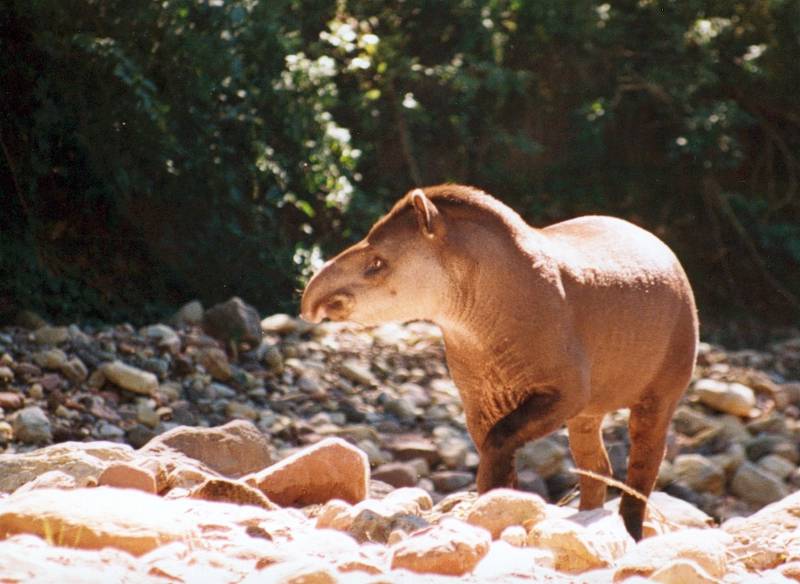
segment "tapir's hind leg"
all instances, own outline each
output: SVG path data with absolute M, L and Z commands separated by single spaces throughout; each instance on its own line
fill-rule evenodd
M 668 428 L 676 403 L 663 403 L 654 397 L 643 401 L 631 408 L 629 422 L 630 448 L 626 484 L 647 498 L 653 489 L 664 454 Z M 642 538 L 642 524 L 646 505 L 645 501 L 623 492 L 619 509 L 627 530 L 637 542 Z M 650 395 L 660 395 L 652 391 Z
M 567 422 L 570 449 L 577 467 L 604 476 L 611 477 L 611 468 L 606 450 L 603 443 L 601 428 L 603 416 L 576 416 Z M 583 475 L 579 476 L 580 489 L 580 509 L 585 510 L 599 508 L 605 502 L 606 492 L 606 483 Z

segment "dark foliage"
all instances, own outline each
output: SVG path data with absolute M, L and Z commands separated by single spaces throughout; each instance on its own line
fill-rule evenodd
M 691 273 L 705 316 L 723 318 L 751 313 L 785 320 L 797 315 L 800 290 L 800 1 L 788 0 L 738 2 L 642 0 L 601 3 L 585 0 L 384 1 L 346 0 L 166 0 L 157 4 L 112 0 L 7 0 L 0 14 L 0 315 L 30 307 L 58 320 L 81 318 L 153 320 L 192 297 L 211 303 L 237 294 L 267 311 L 295 309 L 296 291 L 313 259 L 357 238 L 408 187 L 446 181 L 471 182 L 499 196 L 536 225 L 583 213 L 609 213 L 626 217 L 656 232 L 674 247 Z

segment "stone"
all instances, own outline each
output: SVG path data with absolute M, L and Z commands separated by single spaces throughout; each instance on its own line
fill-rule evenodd
M 7 422 L 3 420 L 0 420 L 0 445 L 4 445 L 9 442 L 13 440 L 13 427 Z
M 796 467 L 788 460 L 782 456 L 775 454 L 770 454 L 758 460 L 757 465 L 767 472 L 773 475 L 780 480 L 786 480 L 794 471 Z
M 336 584 L 343 581 L 337 575 L 336 568 L 316 560 L 305 560 L 293 559 L 288 561 L 276 563 L 262 570 L 254 572 L 248 577 L 242 580 L 240 584 L 260 584 L 271 582 L 285 584 Z
M 438 574 L 459 576 L 470 573 L 488 552 L 491 544 L 491 536 L 486 530 L 449 518 L 436 525 L 416 533 L 392 546 L 389 553 L 391 569 L 404 569 L 421 574 Z
M 350 359 L 343 362 L 340 367 L 341 374 L 348 379 L 358 384 L 370 386 L 378 386 L 378 381 L 369 368 L 365 366 L 357 360 Z
M 201 351 L 198 355 L 198 361 L 213 378 L 221 382 L 225 382 L 231 379 L 233 374 L 229 360 L 225 352 L 217 348 L 208 348 Z
M 210 478 L 192 490 L 190 497 L 210 501 L 219 501 L 233 503 L 240 505 L 251 505 L 270 510 L 277 508 L 261 491 L 243 482 L 224 478 Z
M 235 342 L 260 343 L 262 338 L 261 323 L 257 310 L 237 297 L 233 297 L 227 301 L 213 306 L 204 313 L 202 321 L 202 326 L 206 333 L 224 343 Z
M 719 584 L 719 580 L 713 577 L 696 562 L 688 559 L 679 559 L 671 562 L 655 571 L 649 576 L 649 580 L 663 584 Z
M 733 539 L 730 535 L 719 529 L 686 529 L 644 539 L 618 560 L 614 576 L 614 582 L 619 582 L 634 576 L 642 576 L 648 578 L 657 570 L 677 560 L 690 560 L 695 562 L 714 579 L 722 578 L 727 570 L 727 547 L 731 544 Z
M 261 330 L 265 333 L 269 333 L 283 335 L 288 335 L 295 332 L 308 330 L 309 326 L 304 322 L 287 314 L 278 313 L 265 318 L 260 322 Z
M 170 322 L 177 326 L 198 325 L 202 322 L 204 311 L 202 303 L 197 300 L 193 300 L 183 305 L 171 318 Z
M 468 486 L 476 480 L 472 473 L 463 471 L 438 471 L 433 473 L 429 477 L 437 491 L 444 493 L 450 493 Z
M 733 494 L 750 503 L 764 505 L 778 501 L 789 494 L 789 489 L 780 479 L 756 465 L 749 462 L 744 462 L 738 468 L 731 481 L 730 489 Z
M 567 449 L 550 438 L 544 438 L 526 444 L 516 452 L 515 458 L 516 464 L 516 469 L 520 470 L 525 469 L 529 469 L 534 471 L 545 480 L 558 473 L 563 469 L 564 464 L 564 460 L 567 455 Z
M 474 504 L 466 518 L 467 523 L 481 527 L 489 531 L 493 539 L 497 539 L 506 528 L 516 525 L 532 526 L 545 517 L 545 502 L 540 496 L 509 489 L 502 488 L 492 490 L 480 496 Z
M 415 486 L 420 478 L 415 467 L 411 464 L 403 462 L 391 462 L 381 465 L 372 471 L 372 479 L 379 480 L 387 483 L 396 488 L 405 487 L 411 487 Z
M 719 495 L 723 493 L 725 488 L 725 472 L 723 468 L 712 460 L 699 454 L 682 454 L 675 458 L 672 465 L 672 469 L 677 479 L 683 482 L 690 488 L 698 492 L 705 492 Z
M 517 472 L 517 481 L 516 488 L 522 491 L 538 495 L 543 498 L 548 499 L 550 495 L 546 481 L 534 471 L 529 469 L 524 469 Z
M 15 317 L 15 323 L 22 328 L 30 330 L 36 330 L 49 325 L 46 320 L 34 311 L 28 310 L 20 310 Z
M 97 550 L 111 546 L 138 557 L 170 541 L 199 541 L 201 535 L 192 524 L 183 509 L 156 496 L 129 489 L 99 488 L 64 490 L 56 489 L 38 489 L 0 500 L 0 540 L 19 533 L 33 534 L 62 546 Z
M 181 347 L 181 342 L 180 338 L 174 329 L 164 324 L 158 324 L 147 326 L 141 330 L 141 334 L 149 340 L 155 342 L 158 348 L 167 352 L 173 355 L 180 353 Z
M 450 438 L 442 443 L 439 448 L 439 453 L 443 463 L 449 469 L 454 470 L 463 468 L 466 462 L 466 458 L 469 450 L 469 445 L 466 440 L 459 438 Z
M 225 410 L 227 417 L 234 419 L 242 419 L 254 421 L 258 420 L 259 416 L 259 411 L 255 408 L 248 404 L 239 402 L 232 402 L 227 403 Z
M 51 349 L 34 353 L 31 357 L 36 364 L 44 369 L 59 370 L 67 363 L 67 355 L 61 349 Z
M 405 461 L 411 460 L 417 458 L 424 458 L 432 468 L 441 461 L 437 446 L 430 440 L 422 436 L 414 435 L 398 435 L 391 438 L 386 445 L 387 449 L 393 454 L 396 460 Z
M 66 342 L 70 337 L 68 328 L 66 327 L 42 326 L 34 331 L 33 335 L 35 343 L 46 345 L 58 345 Z
M 301 506 L 326 502 L 334 498 L 339 498 L 350 503 L 357 503 L 367 496 L 369 485 L 369 465 L 367 455 L 347 442 L 339 438 L 326 438 L 312 446 L 308 447 L 261 471 L 245 477 L 247 483 L 257 487 L 272 501 L 281 506 Z
M 379 501 L 367 499 L 348 509 L 345 514 L 340 514 L 336 522 L 340 525 L 347 524 L 346 530 L 358 543 L 369 542 L 386 543 L 392 534 L 411 533 L 427 527 L 429 523 L 421 517 L 422 511 L 432 509 L 432 500 L 425 491 L 415 488 L 401 488 L 391 492 Z M 317 527 L 322 526 L 318 520 Z
M 6 411 L 10 411 L 20 409 L 24 404 L 23 398 L 19 393 L 13 392 L 0 392 L 0 408 Z
M 748 570 L 764 570 L 775 567 L 786 560 L 787 543 L 786 536 L 800 529 L 800 491 L 793 493 L 778 501 L 768 505 L 748 517 L 736 517 L 728 520 L 721 525 L 722 530 L 733 536 L 733 543 L 730 547 L 731 555 Z
M 634 545 L 634 541 L 627 532 L 620 516 L 605 509 L 578 512 L 566 518 L 545 518 L 533 525 L 528 535 L 528 545 L 552 551 L 555 559 L 555 569 L 574 574 L 594 569 L 610 567 Z
M 680 433 L 689 436 L 694 436 L 705 431 L 715 430 L 719 427 L 718 422 L 713 418 L 686 405 L 680 405 L 676 410 L 672 420 L 674 429 Z
M 690 503 L 661 491 L 653 491 L 648 499 L 648 504 L 646 508 L 643 526 L 643 534 L 644 538 L 659 534 L 691 528 L 700 529 L 711 527 L 715 525 L 714 519 Z M 614 512 L 618 512 L 620 500 L 618 497 L 604 504 L 604 508 Z
M 118 386 L 132 392 L 149 396 L 154 394 L 158 389 L 158 379 L 153 373 L 142 370 L 119 361 L 112 361 L 102 365 L 100 369 L 107 379 Z
M 117 425 L 108 422 L 102 419 L 98 424 L 95 433 L 96 437 L 101 440 L 114 441 L 122 441 L 125 435 L 125 431 Z
M 693 392 L 698 398 L 700 402 L 718 411 L 742 417 L 747 417 L 755 406 L 755 395 L 752 389 L 740 383 L 727 383 L 711 379 L 700 379 L 693 385 Z
M 777 454 L 796 464 L 800 463 L 800 453 L 796 444 L 790 439 L 784 436 L 773 434 L 764 433 L 752 438 L 745 445 L 747 456 L 751 461 L 757 461 L 769 454 Z
M 150 428 L 155 428 L 161 421 L 160 417 L 150 402 L 150 400 L 142 399 L 136 403 L 136 412 L 137 420 L 141 423 Z
M 12 425 L 15 439 L 27 444 L 44 444 L 52 441 L 52 433 L 50 421 L 44 411 L 39 406 L 31 406 L 19 410 L 14 416 L 12 420 Z
M 553 555 L 546 550 L 513 546 L 504 541 L 493 541 L 488 554 L 482 559 L 469 577 L 469 581 L 480 582 L 494 582 L 498 583 L 511 582 L 566 582 L 562 575 L 552 570 L 554 563 Z
M 0 492 L 10 493 L 47 471 L 58 470 L 73 477 L 80 487 L 93 483 L 110 462 L 129 461 L 134 458 L 134 451 L 129 445 L 104 442 L 64 442 L 22 454 L 0 454 Z
M 75 384 L 78 384 L 84 381 L 88 378 L 89 373 L 88 369 L 81 359 L 75 357 L 64 363 L 60 370 L 68 380 Z
M 196 428 L 180 426 L 156 437 L 141 449 L 141 453 L 158 452 L 174 450 L 200 462 L 221 475 L 232 478 L 239 478 L 268 467 L 272 462 L 267 438 L 252 423 L 242 420 L 234 420 L 222 426 L 214 428 Z
M 7 384 L 11 383 L 14 379 L 14 373 L 9 367 L 5 366 L 0 366 L 0 380 L 3 384 Z
M 42 488 L 53 489 L 71 489 L 79 487 L 75 478 L 63 472 L 56 470 L 47 471 L 21 486 L 13 493 L 18 494 Z
M 120 488 L 134 489 L 148 493 L 155 494 L 157 490 L 156 477 L 151 471 L 134 465 L 129 463 L 112 463 L 103 470 L 97 480 L 99 486 L 104 486 Z

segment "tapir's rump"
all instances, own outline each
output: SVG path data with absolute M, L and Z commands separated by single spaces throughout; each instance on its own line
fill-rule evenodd
M 598 216 L 580 217 L 537 230 L 507 206 L 479 190 L 454 184 L 412 190 L 373 226 L 366 238 L 329 261 L 310 281 L 302 298 L 302 314 L 308 320 L 351 320 L 369 325 L 395 320 L 429 319 L 442 327 L 450 371 L 462 397 L 467 425 L 481 457 L 477 480 L 479 491 L 514 484 L 513 454 L 520 445 L 554 431 L 566 422 L 573 456 L 579 467 L 605 476 L 611 473 L 600 430 L 604 414 L 620 408 L 630 408 L 630 457 L 626 484 L 647 497 L 651 491 L 661 462 L 670 417 L 691 376 L 695 360 L 698 326 L 693 294 L 682 267 L 670 249 L 654 235 L 623 220 Z M 630 534 L 639 540 L 645 502 L 626 493 L 619 508 Z M 581 509 L 599 507 L 605 499 L 605 483 L 581 476 Z

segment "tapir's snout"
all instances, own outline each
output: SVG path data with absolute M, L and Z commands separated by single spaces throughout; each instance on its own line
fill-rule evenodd
M 317 324 L 326 318 L 337 321 L 344 320 L 351 314 L 355 303 L 353 295 L 337 285 L 336 267 L 332 262 L 328 262 L 309 282 L 304 291 L 301 302 L 301 316 L 304 320 Z

